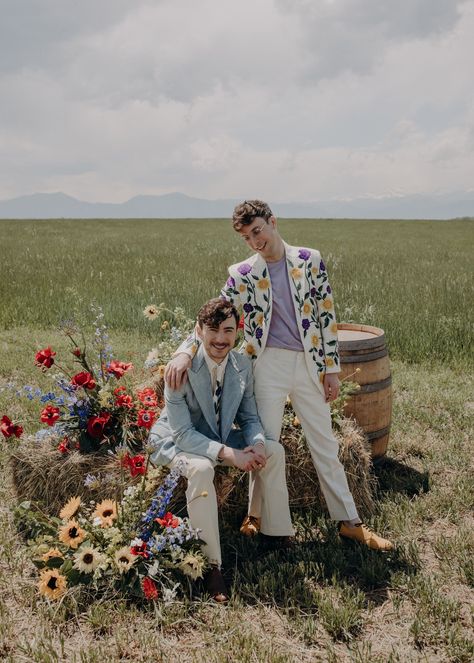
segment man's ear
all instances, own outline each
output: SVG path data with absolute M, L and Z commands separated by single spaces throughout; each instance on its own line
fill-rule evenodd
M 194 330 L 197 337 L 202 340 L 202 331 L 198 323 L 196 323 Z

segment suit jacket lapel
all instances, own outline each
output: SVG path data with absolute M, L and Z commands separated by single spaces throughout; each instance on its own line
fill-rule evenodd
M 209 426 L 216 436 L 220 437 L 218 429 L 214 407 L 211 381 L 211 377 L 203 355 L 202 346 L 200 346 L 193 360 L 191 369 L 188 372 L 188 379 L 203 414 Z

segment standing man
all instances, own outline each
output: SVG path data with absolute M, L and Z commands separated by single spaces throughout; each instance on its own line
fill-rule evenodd
M 274 537 L 273 541 L 293 535 L 285 476 L 285 454 L 281 444 L 265 435 L 257 411 L 253 389 L 252 363 L 248 358 L 233 350 L 236 338 L 239 316 L 237 309 L 229 301 L 219 298 L 208 301 L 199 311 L 196 331 L 200 344 L 188 371 L 188 381 L 176 390 L 165 385 L 165 408 L 151 430 L 150 444 L 156 448 L 150 459 L 156 465 L 166 465 L 172 468 L 178 463 L 184 463 L 184 474 L 188 482 L 186 493 L 188 512 L 192 526 L 200 530 L 204 542 L 203 551 L 212 567 L 205 577 L 206 590 L 217 602 L 227 601 L 227 590 L 220 570 L 221 564 L 217 503 L 214 485 L 214 468 L 219 464 L 237 467 L 244 471 L 255 471 L 255 496 L 258 496 L 261 513 L 261 532 L 268 537 Z M 239 426 L 239 430 L 232 427 L 235 421 Z
M 332 293 L 325 266 L 318 250 L 285 244 L 278 231 L 277 221 L 268 204 L 259 200 L 250 200 L 236 206 L 232 219 L 234 229 L 255 253 L 248 260 L 229 267 L 229 276 L 221 295 L 244 311 L 244 341 L 241 351 L 254 362 L 255 395 L 260 418 L 267 436 L 279 440 L 285 401 L 288 395 L 305 434 L 331 518 L 340 522 L 340 535 L 357 541 L 373 549 L 386 551 L 393 548 L 393 544 L 374 533 L 361 522 L 348 486 L 344 469 L 338 458 L 338 444 L 332 432 L 329 404 L 339 393 L 339 364 L 336 323 Z M 190 362 L 191 342 L 187 341 L 178 350 L 178 354 L 167 367 L 166 379 L 170 385 L 179 384 Z M 243 528 L 245 534 L 259 530 L 256 514 L 251 512 Z

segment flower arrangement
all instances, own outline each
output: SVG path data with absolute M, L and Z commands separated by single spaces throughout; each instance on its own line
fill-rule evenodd
M 41 595 L 52 601 L 60 600 L 73 586 L 88 586 L 96 592 L 117 591 L 128 597 L 150 600 L 173 600 L 179 587 L 202 576 L 206 563 L 200 549 L 199 531 L 193 529 L 188 520 L 168 511 L 168 506 L 181 474 L 181 467 L 174 468 L 157 487 L 153 475 L 157 470 L 148 471 L 149 463 L 142 457 L 126 455 L 122 456 L 122 468 L 127 468 L 133 477 L 141 474 L 141 481 L 122 488 L 120 499 L 103 499 L 99 502 L 85 502 L 79 497 L 70 498 L 55 518 L 35 510 L 30 502 L 23 502 L 16 510 L 17 519 L 34 538 L 30 542 L 34 562 L 39 571 L 38 591 Z M 198 499 L 207 497 L 204 492 Z
M 106 327 L 103 322 L 103 314 L 99 306 L 94 308 L 97 314 L 91 361 L 85 336 L 74 322 L 68 321 L 59 327 L 68 340 L 69 354 L 65 361 L 59 361 L 58 353 L 50 346 L 37 351 L 34 360 L 40 371 L 52 379 L 52 388 L 44 393 L 27 385 L 16 392 L 32 400 L 37 398 L 42 406 L 39 416 L 40 422 L 47 426 L 36 434 L 38 439 L 50 437 L 62 454 L 76 448 L 85 453 L 100 450 L 104 451 L 113 450 L 117 447 L 125 447 L 131 450 L 139 450 L 146 441 L 150 429 L 159 414 L 161 401 L 153 386 L 134 390 L 127 379 L 133 368 L 133 364 L 112 358 Z M 24 428 L 5 415 L 1 418 L 0 431 L 5 438 L 20 437 Z

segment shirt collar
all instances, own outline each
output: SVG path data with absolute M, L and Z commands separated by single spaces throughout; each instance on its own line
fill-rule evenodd
M 220 364 L 219 364 L 209 357 L 203 345 L 202 350 L 205 361 L 212 378 L 214 369 L 216 369 L 216 379 L 221 383 L 222 383 L 226 366 L 229 358 L 229 352 L 226 356 Z

